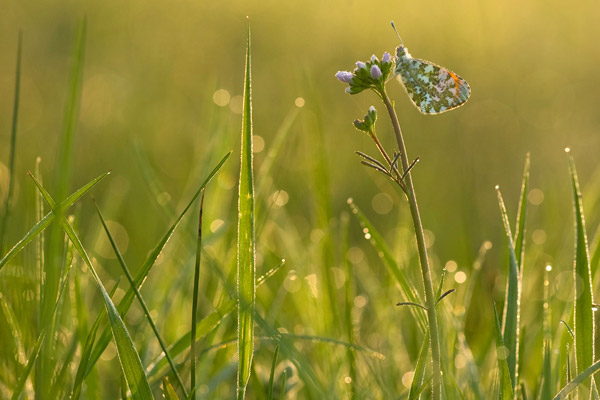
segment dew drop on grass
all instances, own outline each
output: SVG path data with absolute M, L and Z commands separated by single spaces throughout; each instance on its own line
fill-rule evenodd
M 359 295 L 355 297 L 353 302 L 356 308 L 361 308 L 365 307 L 368 302 L 368 300 L 365 296 Z
M 347 260 L 351 262 L 353 264 L 358 264 L 364 260 L 364 253 L 362 249 L 358 247 L 352 247 L 347 250 L 346 256 Z
M 505 346 L 499 346 L 496 348 L 497 354 L 497 358 L 501 360 L 503 360 L 507 358 L 509 353 L 509 351 L 507 347 Z
M 451 260 L 447 261 L 444 267 L 447 271 L 451 273 L 456 271 L 457 267 L 457 263 L 455 261 Z
M 314 298 L 318 298 L 318 284 L 317 286 L 318 280 L 316 274 L 310 274 L 304 278 L 307 283 L 311 293 Z
M 263 151 L 265 146 L 265 142 L 262 136 L 257 135 L 253 135 L 253 153 L 259 153 Z
M 164 206 L 168 204 L 170 202 L 171 198 L 170 194 L 167 192 L 163 192 L 157 195 L 157 202 L 160 206 Z
M 236 183 L 232 176 L 225 172 L 223 172 L 218 175 L 217 181 L 219 185 L 222 189 L 228 190 L 233 188 L 234 187 Z
M 213 97 L 213 102 L 217 105 L 221 107 L 223 107 L 229 104 L 231 97 L 228 91 L 224 89 L 219 89 L 214 92 Z
M 552 270 L 552 266 L 550 265 L 548 265 L 545 267 L 546 271 L 550 272 Z
M 290 270 L 283 283 L 283 286 L 285 290 L 291 293 L 295 293 L 299 290 L 301 286 L 301 282 L 298 278 L 298 276 L 295 270 Z
M 232 97 L 230 101 L 229 106 L 232 112 L 235 114 L 241 115 L 243 111 L 243 98 L 241 95 L 237 95 Z
M 537 188 L 533 188 L 535 189 L 530 190 L 528 194 L 527 193 L 527 198 L 530 204 L 535 205 L 539 205 L 543 202 L 544 198 L 544 194 L 542 190 Z
M 455 281 L 460 284 L 465 282 L 467 278 L 466 273 L 462 271 L 459 271 L 455 274 L 454 279 Z
M 377 213 L 381 215 L 386 215 L 392 210 L 393 206 L 393 199 L 386 193 L 381 192 L 376 194 L 373 198 L 371 203 L 373 210 Z
M 407 371 L 402 377 L 402 383 L 406 388 L 410 388 L 413 380 L 413 375 L 414 375 L 413 371 Z
M 278 190 L 273 193 L 272 198 L 273 204 L 278 207 L 282 207 L 286 205 L 289 201 L 289 197 L 288 193 L 284 190 Z
M 216 232 L 224 223 L 224 221 L 220 219 L 216 219 L 211 222 L 210 227 L 211 232 Z
M 300 97 L 298 97 L 295 99 L 295 103 L 296 107 L 301 108 L 305 105 L 305 101 L 304 98 Z
M 435 242 L 435 235 L 432 231 L 425 229 L 424 232 L 426 248 L 428 249 L 432 247 L 430 246 L 433 246 Z
M 544 230 L 540 229 L 536 230 L 532 233 L 532 240 L 535 244 L 542 245 L 546 240 L 547 236 Z
M 456 355 L 454 362 L 456 369 L 461 369 L 465 367 L 467 363 L 465 358 L 464 355 L 460 354 Z
M 347 385 L 348 384 L 352 383 L 352 378 L 350 376 L 346 376 L 344 377 L 344 381 Z
M 310 236 L 311 241 L 315 244 L 318 244 L 324 236 L 325 235 L 323 231 L 320 229 L 316 228 L 311 231 Z
M 126 229 L 120 224 L 114 221 L 107 220 L 106 224 L 121 253 L 125 254 L 128 248 L 129 242 L 129 237 Z M 116 259 L 116 255 L 104 230 L 102 230 L 99 235 L 94 248 L 95 252 L 100 256 L 106 259 Z

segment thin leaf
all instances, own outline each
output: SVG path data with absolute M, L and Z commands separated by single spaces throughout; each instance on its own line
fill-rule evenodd
M 399 267 L 384 241 L 383 238 L 364 214 L 352 199 L 348 199 L 348 203 L 353 213 L 358 219 L 365 233 L 370 235 L 370 242 L 377 252 L 379 256 L 390 273 L 395 279 L 400 286 L 407 302 L 418 304 L 422 303 L 421 299 L 409 281 L 405 271 Z M 410 309 L 422 332 L 426 332 L 427 322 L 425 313 L 415 308 L 411 307 Z
M 50 207 L 56 214 L 58 221 L 86 264 L 89 268 L 100 289 L 109 318 L 122 370 L 132 395 L 132 398 L 142 400 L 153 399 L 153 395 L 143 369 L 139 355 L 120 316 L 109 295 L 96 272 L 79 238 L 71 226 L 47 191 L 43 188 L 35 178 L 31 175 L 34 181 Z
M 577 388 L 594 374 L 600 370 L 600 360 L 590 366 L 572 380 L 557 393 L 553 399 L 556 400 L 564 399 L 565 397 Z
M 345 285 L 345 321 L 346 335 L 349 343 L 355 343 L 355 325 L 353 316 L 354 304 L 354 300 L 356 296 L 356 290 L 355 275 L 352 264 L 348 258 L 344 256 L 344 263 L 347 280 Z M 349 400 L 355 400 L 357 389 L 357 378 L 356 355 L 352 349 L 347 349 L 346 356 L 349 372 L 350 383 L 349 384 Z M 341 216 L 341 231 L 343 235 L 342 240 L 342 250 L 341 254 L 348 254 L 349 244 L 349 225 L 350 217 L 345 211 Z
M 154 334 L 158 341 L 160 346 L 168 361 L 172 372 L 175 377 L 180 388 L 187 398 L 187 391 L 172 359 L 168 352 L 167 347 L 152 318 L 150 311 L 145 302 L 141 294 L 136 287 L 133 278 L 117 245 L 103 217 L 97 204 L 94 202 L 96 209 L 98 215 L 115 254 L 124 273 L 139 302 L 142 307 L 145 316 Z
M 277 346 L 274 353 L 272 363 L 270 374 L 269 383 L 268 385 L 267 400 L 273 400 L 273 392 L 274 378 L 275 368 L 276 368 L 279 351 L 279 346 Z
M 494 304 L 495 328 L 496 345 L 499 378 L 499 385 L 498 400 L 510 400 L 513 396 L 513 388 L 511 380 L 511 377 L 506 358 L 508 351 L 504 343 L 500 323 L 495 304 Z
M 33 227 L 30 230 L 0 261 L 0 270 L 29 243 L 40 233 L 50 225 L 50 224 L 55 218 L 54 212 L 50 212 Z M 58 208 L 62 213 L 64 211 L 88 192 L 98 183 L 107 176 L 111 172 L 107 172 L 99 176 L 80 188 L 60 204 Z
M 210 314 L 196 323 L 196 334 L 197 340 L 207 335 L 217 327 L 231 313 L 235 310 L 236 302 L 232 299 L 228 299 L 223 302 Z M 187 350 L 191 335 L 190 330 L 170 346 L 169 353 L 175 357 Z M 148 377 L 153 377 L 158 374 L 161 369 L 165 366 L 166 360 L 162 354 L 148 367 Z M 257 279 L 257 288 L 284 264 L 286 260 L 282 260 L 280 264 L 270 270 L 264 275 Z
M 19 106 L 21 70 L 22 50 L 22 32 L 19 32 L 18 38 L 17 49 L 15 85 L 13 108 L 13 114 L 11 132 L 9 159 L 8 169 L 9 169 L 8 183 L 9 183 L 4 210 L 4 214 L 2 218 L 2 224 L 0 227 L 0 254 L 3 252 L 7 225 L 10 213 L 10 209 L 12 202 L 14 187 L 16 148 L 17 129 Z
M 243 400 L 251 371 L 254 347 L 254 318 L 255 296 L 255 233 L 253 160 L 252 141 L 252 111 L 251 88 L 251 47 L 250 28 L 248 25 L 248 35 L 246 61 L 244 90 L 242 131 L 241 136 L 241 160 L 239 184 L 238 215 L 237 270 L 238 328 L 238 356 L 237 399 Z
M 179 396 L 178 396 L 173 387 L 170 383 L 167 377 L 164 377 L 163 382 L 163 389 L 162 387 L 163 395 L 165 400 L 180 400 Z
M 45 337 L 45 331 L 44 329 L 37 339 L 32 352 L 26 365 L 17 382 L 13 390 L 13 394 L 10 400 L 16 400 L 20 398 L 25 384 L 28 376 L 39 354 L 39 351 Z
M 508 356 L 506 360 L 510 373 L 513 391 L 516 391 L 518 379 L 519 330 L 521 286 L 519 268 L 516 256 L 514 244 L 507 213 L 505 205 L 498 187 L 496 187 L 497 195 L 502 218 L 508 243 L 509 255 L 509 270 L 504 309 L 502 325 L 502 335 L 504 343 L 508 350 Z
M 423 340 L 415 368 L 411 385 L 408 398 L 410 400 L 417 400 L 421 391 L 423 390 L 423 388 L 419 389 L 424 383 L 425 370 L 428 360 L 429 346 L 429 332 L 426 332 L 425 336 Z
M 282 380 L 281 389 L 280 400 L 284 400 L 285 398 L 286 391 L 287 377 L 287 370 L 284 370 L 283 372 L 283 376 Z
M 97 333 L 99 327 L 104 318 L 97 318 L 94 323 L 86 339 L 85 344 L 81 353 L 80 362 L 76 374 L 70 399 L 73 400 L 78 400 L 81 394 L 81 390 L 87 368 L 87 363 L 89 359 Z M 117 289 L 121 279 L 119 278 L 115 283 L 109 294 L 111 299 Z M 105 315 L 103 312 L 101 316 Z
M 594 341 L 595 323 L 592 307 L 593 299 L 588 245 L 583 210 L 582 199 L 573 156 L 568 156 L 571 177 L 575 226 L 575 254 L 573 270 L 575 278 L 574 287 L 575 296 L 574 311 L 575 315 L 574 322 L 576 365 L 576 373 L 581 372 L 591 365 L 594 359 Z M 588 390 L 581 388 L 580 395 L 587 396 Z M 589 387 L 589 382 L 584 385 Z
M 191 369 L 190 376 L 191 374 L 191 388 L 196 387 L 196 344 L 197 338 L 196 334 L 197 316 L 197 311 L 199 287 L 199 279 L 202 248 L 202 224 L 203 208 L 205 193 L 203 190 L 200 205 L 198 222 L 198 230 L 196 250 L 195 265 L 193 288 L 192 308 L 191 325 L 191 342 L 190 347 Z
M 231 154 L 229 151 L 221 160 L 213 170 L 209 174 L 185 208 L 150 253 L 135 277 L 134 281 L 138 291 L 143 284 L 151 268 L 185 215 L 202 191 L 224 164 Z M 92 352 L 86 373 L 87 376 L 110 341 L 110 330 L 105 330 L 98 341 Z M 130 286 L 117 307 L 121 316 L 126 314 L 133 300 L 134 292 Z
M 530 165 L 530 154 L 527 152 L 522 181 L 520 198 L 516 224 L 516 230 L 514 239 L 516 260 L 519 268 L 519 271 L 522 275 L 523 260 L 525 245 L 525 236 L 526 230 L 525 225 L 527 206 L 527 201 Z

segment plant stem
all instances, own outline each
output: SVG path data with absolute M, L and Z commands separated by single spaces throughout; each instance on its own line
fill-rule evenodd
M 435 305 L 436 301 L 434 293 L 424 234 L 415 193 L 410 172 L 408 172 L 404 178 L 405 185 L 415 232 L 417 242 L 423 282 L 430 334 L 430 342 L 432 354 L 433 367 L 432 386 L 432 399 L 437 400 L 441 399 L 441 392 L 442 386 L 440 344 Z M 407 171 L 409 167 L 408 158 L 404 141 L 397 115 L 389 98 L 384 89 L 380 94 L 391 119 L 400 155 L 403 171 Z

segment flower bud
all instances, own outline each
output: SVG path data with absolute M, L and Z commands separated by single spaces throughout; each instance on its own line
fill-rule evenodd
M 365 69 L 367 68 L 365 63 L 360 61 L 357 61 L 356 63 L 356 67 L 359 69 Z
M 384 52 L 382 59 L 382 63 L 384 63 L 386 64 L 391 62 L 391 56 L 388 52 Z
M 335 75 L 338 80 L 345 83 L 349 83 L 351 82 L 354 75 L 350 72 L 346 71 L 338 71 Z
M 382 76 L 382 72 L 378 65 L 374 64 L 371 66 L 370 73 L 370 74 L 372 78 L 377 80 L 378 79 Z
M 377 57 L 373 54 L 370 59 L 371 63 L 378 63 L 379 61 Z

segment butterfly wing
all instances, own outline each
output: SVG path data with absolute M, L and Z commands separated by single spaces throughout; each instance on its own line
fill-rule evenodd
M 439 114 L 460 106 L 466 102 L 470 95 L 470 87 L 464 79 L 451 71 L 427 61 L 414 58 L 412 58 L 404 46 L 400 46 L 397 50 L 396 68 L 395 72 L 399 81 L 403 84 L 413 104 L 424 114 Z

